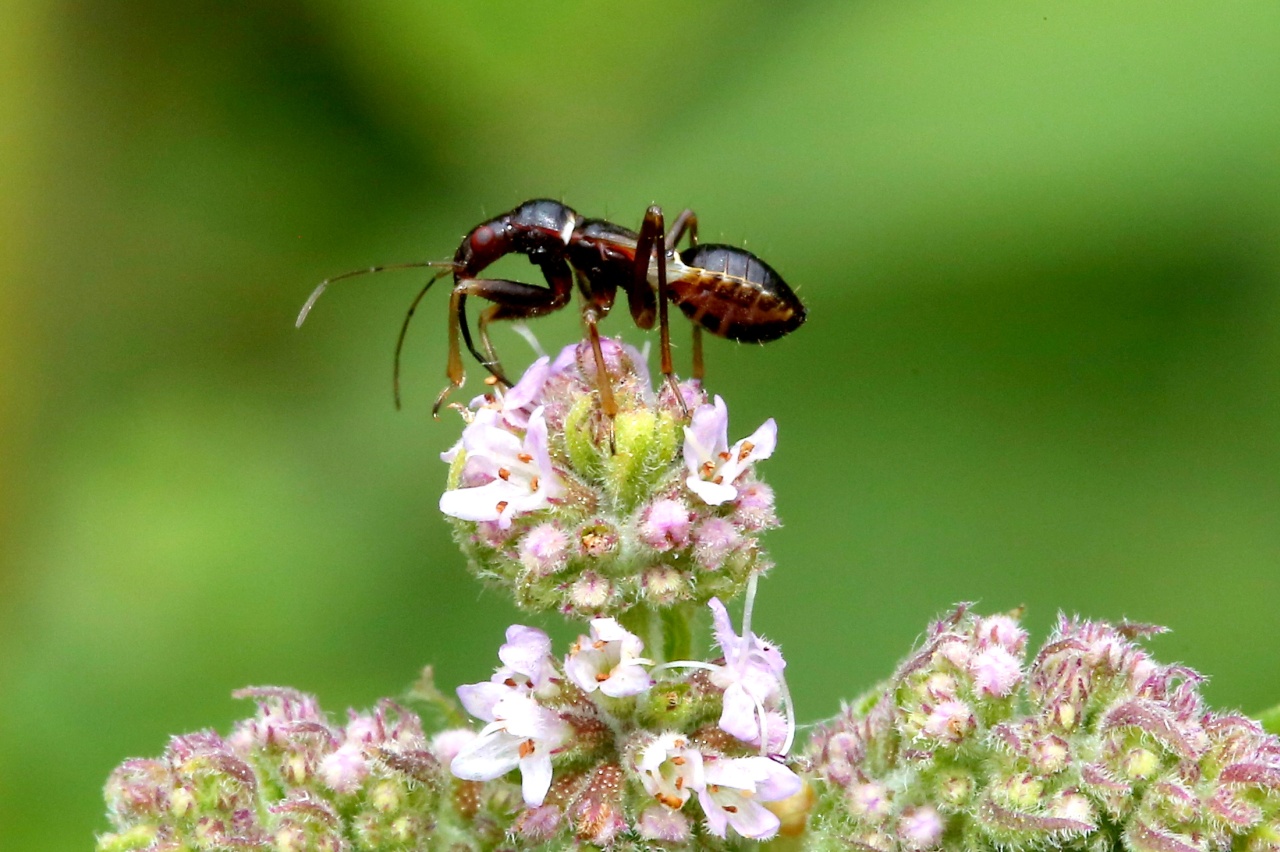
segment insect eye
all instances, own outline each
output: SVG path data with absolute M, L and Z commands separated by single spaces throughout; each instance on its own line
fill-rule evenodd
M 495 235 L 493 229 L 487 225 L 475 229 L 470 238 L 473 249 L 477 251 L 482 250 L 492 242 Z

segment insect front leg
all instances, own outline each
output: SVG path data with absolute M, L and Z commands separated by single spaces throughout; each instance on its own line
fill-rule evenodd
M 474 357 L 501 383 L 509 387 L 513 384 L 504 374 L 489 335 L 489 324 L 495 320 L 527 319 L 548 314 L 563 307 L 570 301 L 572 293 L 572 273 L 566 261 L 559 259 L 539 264 L 548 285 L 543 287 L 505 279 L 461 279 L 456 282 L 452 293 L 450 308 L 448 377 L 451 384 L 439 395 L 433 411 L 437 411 L 453 388 L 460 387 L 465 377 L 461 361 L 460 338 Z M 494 303 L 481 313 L 478 325 L 483 354 L 475 345 L 466 316 L 466 300 L 467 296 L 478 296 Z

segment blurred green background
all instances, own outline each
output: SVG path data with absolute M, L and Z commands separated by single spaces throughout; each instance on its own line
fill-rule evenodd
M 392 410 L 389 378 L 395 330 L 422 274 L 390 273 L 336 286 L 299 333 L 292 317 L 318 279 L 370 263 L 445 258 L 480 219 L 542 194 L 636 227 L 647 204 L 698 210 L 703 239 L 746 244 L 780 270 L 810 306 L 807 326 L 764 349 L 708 340 L 710 386 L 730 401 L 732 438 L 776 415 L 782 445 L 765 467 L 786 525 L 769 539 L 778 567 L 762 588 L 756 625 L 786 648 L 801 719 L 816 721 L 890 670 L 932 616 L 966 598 L 990 612 L 1025 604 L 1039 639 L 1059 610 L 1167 623 L 1155 653 L 1211 673 L 1210 700 L 1255 711 L 1280 699 L 1280 5 L 1145 2 L 743 3 L 118 2 L 10 1 L 0 27 L 0 800 L 0 849 L 85 849 L 103 827 L 100 783 L 122 758 L 160 753 L 169 734 L 228 723 L 250 710 L 228 696 L 243 684 L 285 683 L 316 692 L 332 712 L 397 693 L 431 660 L 446 687 L 487 677 L 512 606 L 467 578 L 435 508 L 457 422 L 429 418 L 444 366 L 444 294 L 426 303 L 406 349 L 406 411 Z M 569 310 L 532 326 L 549 349 L 576 337 Z M 513 363 L 529 348 L 505 331 L 498 344 Z M 607 328 L 643 342 L 623 310 Z

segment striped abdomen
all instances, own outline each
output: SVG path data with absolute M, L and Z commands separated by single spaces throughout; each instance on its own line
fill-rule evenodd
M 721 244 L 700 244 L 679 253 L 685 268 L 671 276 L 677 270 L 669 266 L 669 287 L 672 299 L 690 319 L 716 335 L 744 342 L 765 342 L 774 340 L 798 328 L 806 318 L 805 307 L 774 269 L 762 260 L 744 249 Z

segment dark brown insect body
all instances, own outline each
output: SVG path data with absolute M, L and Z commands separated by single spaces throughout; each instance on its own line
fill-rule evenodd
M 638 233 L 604 220 L 583 218 L 567 206 L 550 199 L 534 199 L 476 226 L 462 240 L 452 262 L 408 265 L 444 267 L 419 293 L 405 319 L 397 347 L 396 370 L 405 331 L 418 303 L 434 281 L 451 272 L 454 280 L 450 303 L 448 385 L 436 401 L 436 411 L 452 388 L 461 386 L 464 377 L 458 337 L 499 382 L 508 384 L 488 335 L 491 321 L 525 319 L 557 311 L 570 302 L 575 281 L 583 300 L 582 314 L 602 377 L 605 373 L 597 324 L 610 312 L 620 288 L 626 295 L 630 312 L 638 327 L 649 330 L 657 321 L 661 334 L 661 371 L 674 387 L 667 316 L 667 302 L 676 304 L 694 322 L 694 376 L 703 376 L 700 330 L 743 342 L 770 342 L 794 330 L 805 321 L 805 308 L 774 269 L 746 249 L 720 244 L 697 244 L 697 220 L 692 211 L 684 210 L 667 233 L 660 207 L 650 207 Z M 547 286 L 479 277 L 489 265 L 508 254 L 522 254 L 540 270 Z M 482 352 L 474 342 L 466 314 L 467 299 L 473 295 L 493 303 L 482 311 L 477 324 Z M 600 382 L 602 408 L 610 415 L 617 411 L 607 382 Z M 298 318 L 300 324 L 328 281 L 317 287 Z M 687 232 L 691 246 L 677 253 L 676 246 Z

